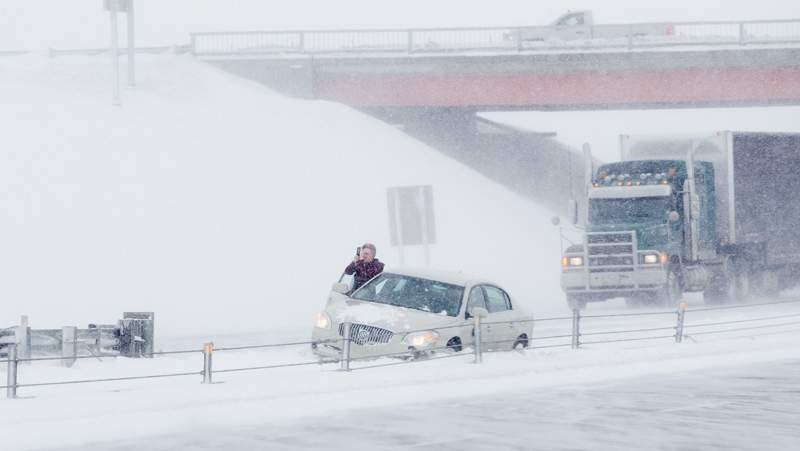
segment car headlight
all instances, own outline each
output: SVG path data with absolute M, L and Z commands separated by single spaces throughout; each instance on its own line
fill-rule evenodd
M 323 312 L 319 312 L 316 316 L 314 324 L 316 328 L 323 329 L 329 329 L 331 325 L 331 320 L 327 313 Z
M 426 347 L 435 344 L 439 339 L 439 334 L 434 331 L 424 331 L 407 334 L 403 339 L 403 343 L 412 346 L 416 348 Z

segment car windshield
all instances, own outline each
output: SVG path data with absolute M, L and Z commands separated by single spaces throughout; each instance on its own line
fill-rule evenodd
M 666 221 L 670 198 L 666 196 L 644 197 L 609 199 L 590 199 L 589 215 L 590 223 L 597 225 L 638 224 Z
M 383 273 L 355 291 L 351 297 L 358 300 L 391 305 L 455 317 L 459 314 L 464 287 L 432 280 L 391 273 Z

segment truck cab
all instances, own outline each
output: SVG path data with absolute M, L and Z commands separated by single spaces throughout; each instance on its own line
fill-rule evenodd
M 586 156 L 583 243 L 569 246 L 562 255 L 561 284 L 571 308 L 583 308 L 587 303 L 622 297 L 634 304 L 643 303 L 673 306 L 682 292 L 703 292 L 704 303 L 745 302 L 753 296 L 775 296 L 782 290 L 796 285 L 800 279 L 800 230 L 797 226 L 800 210 L 800 137 L 798 133 L 748 132 L 720 131 L 711 133 L 663 135 L 620 136 L 621 161 L 603 165 L 596 170 L 587 143 L 584 150 Z M 577 215 L 571 214 L 573 224 L 578 224 Z
M 706 162 L 699 162 L 693 167 L 696 199 L 694 213 L 686 206 L 687 163 L 680 160 L 643 160 L 619 162 L 603 165 L 594 173 L 588 189 L 588 206 L 584 244 L 569 246 L 562 258 L 561 284 L 572 308 L 582 308 L 589 302 L 597 302 L 623 296 L 630 304 L 649 303 L 665 306 L 674 305 L 684 288 L 684 256 L 692 250 L 687 248 L 686 223 L 691 220 L 697 220 L 707 226 L 702 228 L 705 232 L 697 241 L 698 248 L 712 252 L 715 243 L 713 202 L 703 201 L 713 197 L 713 166 Z

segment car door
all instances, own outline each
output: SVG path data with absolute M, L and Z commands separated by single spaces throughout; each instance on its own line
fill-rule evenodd
M 469 320 L 470 324 L 475 320 L 471 318 L 471 312 L 473 308 L 482 308 L 488 310 L 486 303 L 484 291 L 482 286 L 477 285 L 472 287 L 469 293 L 465 314 L 465 318 Z M 490 325 L 482 325 L 481 331 L 482 333 L 482 341 L 488 341 L 492 340 L 490 332 Z M 471 327 L 470 340 L 474 343 L 474 328 Z M 488 322 L 490 321 L 487 317 L 484 322 Z
M 513 342 L 517 337 L 515 328 L 513 322 L 517 318 L 510 301 L 510 298 L 506 292 L 500 288 L 492 285 L 483 285 L 483 290 L 489 316 L 487 320 L 490 324 L 490 334 L 493 338 L 491 340 L 497 343 L 491 347 L 496 348 L 513 348 Z

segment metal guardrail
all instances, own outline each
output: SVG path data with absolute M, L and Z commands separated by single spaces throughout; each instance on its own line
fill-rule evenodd
M 516 344 L 519 340 L 483 340 L 481 330 L 487 325 L 514 323 L 540 323 L 562 321 L 571 321 L 573 330 L 568 334 L 546 335 L 529 337 L 526 348 L 531 350 L 570 347 L 575 350 L 588 345 L 671 339 L 680 344 L 684 338 L 706 335 L 779 328 L 790 326 L 800 326 L 800 320 L 764 323 L 769 321 L 800 317 L 800 312 L 721 321 L 686 323 L 686 315 L 692 313 L 800 303 L 800 299 L 782 301 L 689 309 L 682 303 L 673 311 L 587 315 L 581 315 L 580 310 L 573 310 L 572 316 L 543 318 L 502 322 L 482 322 L 480 315 L 474 318 L 475 341 L 471 352 L 457 352 L 449 346 L 426 349 L 427 358 L 420 358 L 410 351 L 358 357 L 351 357 L 349 344 L 354 341 L 346 335 L 340 339 L 319 342 L 301 341 L 215 348 L 213 343 L 206 343 L 202 349 L 164 351 L 152 352 L 153 356 L 184 354 L 200 354 L 204 357 L 202 370 L 148 375 L 29 383 L 19 383 L 17 368 L 20 363 L 72 359 L 98 358 L 94 356 L 46 357 L 20 358 L 15 345 L 11 345 L 7 359 L 7 382 L 0 389 L 6 389 L 8 398 L 16 398 L 18 388 L 50 386 L 191 376 L 202 376 L 203 383 L 212 383 L 214 374 L 219 374 L 327 364 L 339 364 L 342 371 L 361 370 L 460 357 L 472 357 L 475 363 L 482 363 L 482 353 L 507 350 L 509 344 Z M 340 358 L 222 369 L 213 369 L 212 357 L 215 352 L 225 352 L 310 345 L 315 343 L 342 343 L 343 352 Z M 674 316 L 669 325 L 654 327 L 640 327 L 632 329 L 582 330 L 581 320 L 604 320 L 610 318 L 630 318 L 650 316 Z M 383 362 L 351 368 L 351 363 L 382 358 L 402 358 L 395 362 Z M 611 338 L 586 341 L 581 341 L 582 337 L 604 337 Z M 549 340 L 568 339 L 571 343 L 549 343 Z M 768 332 L 761 335 L 791 332 L 793 329 Z M 675 331 L 670 334 L 640 335 L 668 331 Z M 467 323 L 452 327 L 464 327 Z
M 420 54 L 458 52 L 520 52 L 562 50 L 584 50 L 621 48 L 630 50 L 648 48 L 695 46 L 739 46 L 777 44 L 800 44 L 800 19 L 723 22 L 686 22 L 595 25 L 588 28 L 587 37 L 579 39 L 561 39 L 525 40 L 526 36 L 548 33 L 558 35 L 559 28 L 545 26 L 523 27 L 460 28 L 425 29 L 420 28 L 400 29 L 253 31 L 209 32 L 192 33 L 190 48 L 197 56 L 290 55 L 364 54 L 370 53 L 391 54 Z M 657 35 L 647 33 L 659 29 L 668 31 Z

